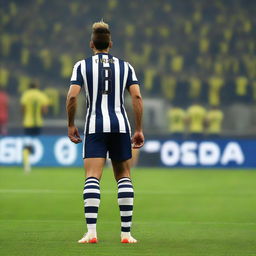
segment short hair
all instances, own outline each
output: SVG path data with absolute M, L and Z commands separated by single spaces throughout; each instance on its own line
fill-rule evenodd
M 32 89 L 39 88 L 39 84 L 36 82 L 32 82 L 29 84 L 29 88 Z
M 102 20 L 103 21 L 97 22 L 95 22 L 92 27 L 92 34 L 91 39 L 94 45 L 97 50 L 103 50 L 108 48 L 111 40 L 111 36 L 109 28 L 109 25 Z

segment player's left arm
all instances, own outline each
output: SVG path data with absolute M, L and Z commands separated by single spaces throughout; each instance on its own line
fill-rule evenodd
M 142 147 L 144 144 L 145 139 L 144 138 L 143 130 L 142 126 L 143 108 L 143 102 L 142 97 L 140 91 L 139 83 L 133 67 L 128 63 L 128 68 L 129 66 L 127 79 L 126 86 L 130 94 L 132 101 L 133 110 L 135 119 L 135 130 L 134 134 L 132 138 L 133 148 L 137 149 Z
M 42 98 L 41 96 L 42 100 L 42 114 L 44 114 L 44 115 L 48 113 L 48 106 L 50 102 L 49 98 L 48 97 L 45 93 L 43 93 L 41 94 Z
M 135 120 L 135 130 L 134 134 L 132 138 L 133 148 L 141 148 L 144 144 L 144 137 L 142 125 L 143 107 L 143 102 L 142 97 L 140 91 L 139 85 L 137 84 L 132 84 L 128 89 L 129 92 L 132 100 L 132 103 Z
M 77 106 L 77 99 L 79 94 L 81 90 L 81 86 L 80 85 L 72 84 L 70 87 L 69 91 L 68 91 L 66 103 L 66 108 L 68 123 L 68 136 L 72 142 L 76 144 L 82 142 L 82 138 L 81 140 L 77 127 L 75 125 L 75 117 Z

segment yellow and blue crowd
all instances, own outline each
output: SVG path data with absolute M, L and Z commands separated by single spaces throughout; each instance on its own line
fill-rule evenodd
M 0 70 L 0 86 L 18 97 L 27 89 L 32 80 L 38 79 L 44 92 L 48 95 L 51 115 L 61 117 L 65 116 L 61 110 L 66 94 L 66 89 L 74 61 L 92 55 L 88 46 L 90 38 L 89 32 L 91 23 L 103 17 L 111 26 L 114 45 L 112 54 L 125 59 L 132 63 L 136 68 L 144 97 L 160 97 L 169 104 L 178 105 L 183 109 L 188 109 L 184 113 L 177 109 L 177 114 L 186 116 L 186 126 L 193 134 L 193 112 L 196 106 L 189 107 L 195 100 L 202 106 L 208 106 L 212 110 L 202 112 L 204 127 L 210 133 L 211 122 L 217 115 L 220 120 L 223 106 L 240 102 L 244 104 L 252 104 L 256 102 L 256 62 L 255 21 L 256 2 L 248 0 L 183 1 L 169 0 L 158 1 L 152 0 L 138 0 L 122 1 L 118 0 L 94 1 L 66 1 L 54 0 L 50 1 L 42 0 L 15 1 L 11 0 L 3 3 L 0 9 L 0 57 L 1 61 Z
M 213 107 L 208 110 L 196 102 L 190 106 L 186 109 L 180 108 L 182 107 L 174 106 L 168 110 L 167 114 L 169 131 L 172 136 L 177 139 L 183 139 L 187 138 L 194 139 L 202 139 L 207 138 L 212 139 L 216 139 L 220 138 L 222 131 L 222 126 L 224 115 L 222 111 L 217 107 Z

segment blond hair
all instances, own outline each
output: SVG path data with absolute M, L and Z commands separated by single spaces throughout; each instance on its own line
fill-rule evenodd
M 109 25 L 102 20 L 104 19 L 100 20 L 102 21 L 96 22 L 92 25 L 92 29 L 95 30 L 100 29 L 104 29 L 109 30 Z

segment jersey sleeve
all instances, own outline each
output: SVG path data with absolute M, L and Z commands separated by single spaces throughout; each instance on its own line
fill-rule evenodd
M 128 63 L 128 75 L 127 79 L 126 88 L 128 88 L 132 85 L 135 84 L 139 84 L 134 68 Z
M 81 68 L 81 61 L 79 61 L 74 65 L 72 74 L 71 78 L 70 85 L 74 84 L 79 85 L 82 87 L 84 84 L 83 75 L 82 77 Z

